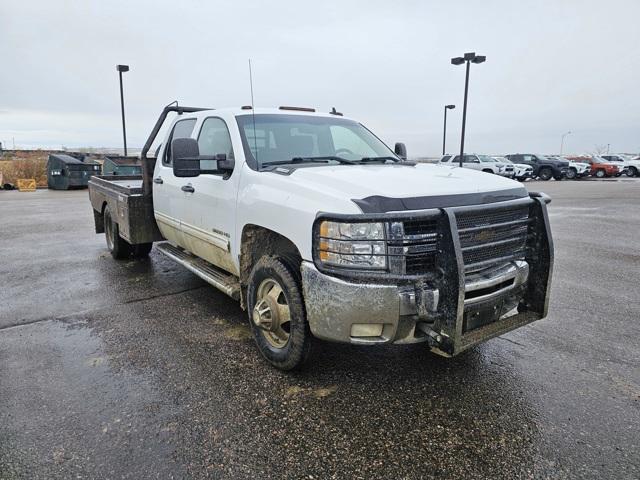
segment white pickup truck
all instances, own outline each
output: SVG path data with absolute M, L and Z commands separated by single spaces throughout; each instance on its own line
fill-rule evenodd
M 89 189 L 97 233 L 106 233 L 107 246 L 116 259 L 146 256 L 155 241 L 157 249 L 236 300 L 246 311 L 259 351 L 275 367 L 286 370 L 299 366 L 308 356 L 313 338 L 364 345 L 424 343 L 435 352 L 451 357 L 480 342 L 546 316 L 553 260 L 553 247 L 544 194 L 531 194 L 512 180 L 467 169 L 408 163 L 403 143 L 392 150 L 361 124 L 338 114 L 291 107 L 260 109 L 246 107 L 214 110 L 172 105 L 165 107 L 141 153 L 143 176 L 92 177 Z M 155 158 L 146 157 L 169 112 L 177 113 Z

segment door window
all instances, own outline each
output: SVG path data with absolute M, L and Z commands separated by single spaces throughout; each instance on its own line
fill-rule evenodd
M 205 120 L 200 131 L 198 138 L 199 151 L 201 155 L 214 156 L 220 154 L 224 154 L 229 158 L 233 158 L 233 150 L 229 132 L 225 122 L 221 118 L 210 117 Z
M 187 119 L 176 122 L 169 137 L 164 153 L 162 163 L 163 161 L 163 165 L 172 166 L 171 149 L 171 143 L 173 139 L 180 138 L 190 138 L 197 119 L 191 118 L 192 119 Z

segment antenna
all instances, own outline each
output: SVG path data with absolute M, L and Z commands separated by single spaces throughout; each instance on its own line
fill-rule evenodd
M 250 90 L 251 94 L 252 119 L 253 123 L 254 148 L 255 152 L 255 158 L 259 168 L 258 154 L 257 143 L 257 138 L 255 124 L 255 111 L 254 96 L 253 89 L 252 74 L 251 59 L 248 59 L 249 69 Z

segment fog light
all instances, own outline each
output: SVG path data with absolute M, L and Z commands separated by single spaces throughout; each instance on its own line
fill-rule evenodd
M 352 324 L 351 329 L 351 337 L 378 337 L 382 335 L 383 328 L 383 324 Z

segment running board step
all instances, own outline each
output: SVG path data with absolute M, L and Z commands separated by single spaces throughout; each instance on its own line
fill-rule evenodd
M 236 300 L 240 299 L 240 286 L 237 277 L 222 270 L 216 267 L 210 263 L 196 256 L 191 254 L 180 248 L 174 246 L 167 242 L 156 243 L 155 247 L 162 253 L 183 266 L 205 281 Z

